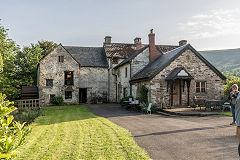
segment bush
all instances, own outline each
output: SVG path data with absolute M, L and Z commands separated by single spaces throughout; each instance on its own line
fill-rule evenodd
M 26 122 L 28 124 L 29 124 L 35 120 L 33 119 L 35 119 L 39 116 L 41 115 L 41 111 L 39 110 L 25 109 L 19 112 L 14 113 L 13 115 L 16 121 L 20 121 L 21 123 Z
M 50 100 L 51 104 L 58 105 L 62 105 L 63 103 L 63 98 L 60 96 L 56 96 L 52 98 L 51 97 L 51 102 Z
M 140 97 L 140 102 L 143 102 L 147 104 L 148 102 L 148 89 L 143 85 L 142 87 L 141 85 L 140 92 L 140 96 L 139 99 Z
M 0 149 L 1 153 L 0 155 L 0 159 L 9 159 L 11 158 L 13 153 L 12 152 L 21 144 L 25 137 L 30 131 L 30 129 L 24 128 L 25 123 L 21 124 L 20 122 L 13 121 L 14 119 L 15 118 L 11 115 L 10 114 L 17 109 L 17 108 L 13 106 L 13 102 L 7 101 L 5 100 L 6 96 L 4 94 L 0 93 Z
M 240 89 L 240 78 L 238 77 L 231 76 L 227 77 L 226 83 L 223 88 L 224 90 L 224 98 L 227 99 L 229 95 L 229 93 L 230 93 L 232 89 L 232 85 L 235 84 L 237 84 L 239 87 Z

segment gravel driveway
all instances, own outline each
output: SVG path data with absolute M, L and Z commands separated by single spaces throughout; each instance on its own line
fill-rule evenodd
M 97 115 L 102 116 L 127 129 L 131 132 L 139 146 L 145 149 L 149 154 L 152 159 L 161 160 L 234 160 L 238 159 L 237 152 L 237 140 L 235 136 L 235 126 L 230 126 L 231 117 L 219 116 L 197 117 L 166 116 L 153 114 L 151 115 L 146 115 L 126 110 L 115 104 L 103 104 L 99 105 L 90 105 L 90 111 Z

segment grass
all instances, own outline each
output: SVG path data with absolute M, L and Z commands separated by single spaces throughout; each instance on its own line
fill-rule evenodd
M 222 112 L 220 113 L 219 114 L 219 115 L 232 116 L 232 112 Z
M 117 125 L 102 117 L 98 117 L 90 112 L 89 111 L 87 106 L 77 105 L 79 106 L 68 106 L 54 107 L 46 108 L 44 111 L 44 115 L 37 118 L 34 123 L 31 124 L 32 131 L 26 138 L 23 145 L 18 148 L 16 154 L 16 159 L 28 160 L 33 159 L 42 159 L 46 160 L 49 159 L 53 160 L 82 159 L 90 160 L 95 159 L 112 159 L 116 160 L 127 159 L 150 159 L 146 152 L 136 144 L 131 134 L 125 129 Z

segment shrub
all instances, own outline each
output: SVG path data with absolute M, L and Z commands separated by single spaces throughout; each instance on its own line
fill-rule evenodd
M 52 100 L 50 102 L 55 105 L 62 105 L 63 103 L 63 98 L 60 96 L 56 96 L 50 99 Z
M 1 150 L 0 158 L 3 159 L 9 159 L 12 157 L 12 153 L 22 142 L 27 134 L 28 133 L 30 132 L 30 129 L 26 128 L 27 127 L 24 128 L 25 123 L 21 124 L 20 122 L 13 121 L 14 119 L 15 118 L 11 115 L 10 114 L 17 109 L 17 108 L 13 106 L 13 102 L 12 102 L 5 100 L 6 96 L 4 94 L 0 93 L 0 152 Z
M 143 85 L 142 87 L 141 85 L 140 92 L 140 96 L 139 99 L 140 97 L 140 102 L 143 102 L 147 104 L 148 102 L 148 89 Z
M 239 87 L 240 89 L 240 78 L 239 77 L 229 76 L 231 77 L 227 77 L 226 83 L 223 88 L 224 90 L 224 98 L 227 99 L 229 95 L 229 93 L 230 93 L 232 89 L 232 85 L 235 84 L 237 84 Z
M 35 119 L 39 116 L 41 115 L 41 111 L 39 110 L 25 109 L 21 111 L 13 114 L 14 117 L 16 121 L 20 121 L 21 123 L 26 122 L 28 124 L 29 124 L 35 120 L 33 119 Z

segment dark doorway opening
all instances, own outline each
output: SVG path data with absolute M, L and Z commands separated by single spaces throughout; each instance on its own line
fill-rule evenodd
M 87 88 L 79 88 L 79 103 L 87 103 Z

